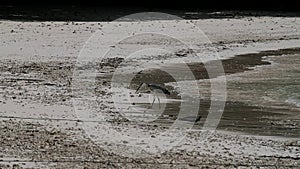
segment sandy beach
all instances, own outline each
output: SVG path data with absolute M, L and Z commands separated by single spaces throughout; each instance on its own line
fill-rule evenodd
M 51 21 L 24 21 L 0 20 L 0 156 L 0 168 L 179 168 L 299 168 L 300 162 L 300 17 L 245 16 L 236 18 L 213 18 L 181 20 L 93 22 Z M 141 82 L 149 82 L 161 84 L 172 93 L 160 100 L 164 109 L 156 101 L 153 107 L 149 108 L 149 101 L 153 97 L 151 93 L 134 93 Z M 147 39 L 150 34 L 133 36 L 132 31 L 149 31 L 154 29 L 176 35 L 178 39 L 192 45 L 192 50 L 176 45 L 177 41 L 164 41 L 162 36 Z M 215 130 L 203 130 L 212 108 L 212 99 L 216 103 L 224 101 L 224 110 Z M 172 127 L 178 117 L 191 118 L 195 115 L 201 117 L 201 121 L 192 124 L 190 129 L 182 132 L 180 128 Z M 169 150 L 165 151 L 163 139 L 173 132 L 185 135 Z M 135 53 L 129 58 L 128 53 L 145 48 L 155 48 L 173 45 L 173 51 Z M 217 100 L 218 96 L 224 93 L 220 90 L 210 90 L 213 85 L 222 83 L 226 79 L 226 100 Z M 206 69 L 209 64 L 222 64 L 224 76 L 211 73 Z M 108 47 L 111 51 L 104 60 L 85 58 L 85 50 L 93 55 L 100 55 Z M 120 91 L 129 93 L 129 101 L 120 96 L 120 100 L 114 100 L 120 87 Z M 186 22 L 202 31 L 203 35 L 196 36 L 189 25 L 185 27 Z M 129 84 L 124 85 L 122 81 L 131 76 L 132 72 L 136 72 Z M 197 84 L 197 89 L 200 94 L 195 94 L 191 84 Z M 99 43 L 93 43 L 91 36 L 99 38 Z M 113 134 L 110 130 L 122 133 L 122 137 Z M 177 78 L 172 77 L 168 71 L 175 72 Z M 190 72 L 195 76 L 191 79 L 186 75 Z M 120 41 L 124 37 L 134 37 Z M 164 136 L 165 131 L 172 131 Z M 121 78 L 114 81 L 112 77 Z M 85 76 L 79 76 L 82 71 Z M 181 113 L 181 109 L 188 110 Z M 117 69 L 122 70 L 116 74 Z M 86 59 L 91 62 L 85 63 Z

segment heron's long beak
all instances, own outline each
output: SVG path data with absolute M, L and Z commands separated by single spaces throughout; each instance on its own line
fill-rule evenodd
M 135 93 L 137 94 L 138 91 L 144 83 L 141 83 L 137 89 Z

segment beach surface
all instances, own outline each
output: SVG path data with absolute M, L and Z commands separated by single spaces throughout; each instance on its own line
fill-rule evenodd
M 219 168 L 299 168 L 300 161 L 300 19 L 296 17 L 254 16 L 236 18 L 197 19 L 180 21 L 173 20 L 151 21 L 84 22 L 18 21 L 0 20 L 0 133 L 0 168 Z M 179 115 L 186 119 L 193 119 L 194 115 L 201 116 L 200 121 L 184 132 L 184 138 L 167 152 L 157 139 L 174 124 Z M 118 42 L 125 36 L 132 36 L 132 30 L 152 30 L 151 26 L 158 30 L 167 31 L 178 36 L 177 38 L 193 45 L 191 50 L 160 39 L 164 36 L 148 40 L 148 34 Z M 152 94 L 142 92 L 136 95 L 135 90 L 141 82 L 151 82 L 164 85 L 172 94 L 161 99 L 163 110 L 157 102 L 149 109 Z M 223 102 L 225 106 L 215 130 L 203 130 L 212 104 L 212 100 Z M 85 63 L 86 56 L 82 53 L 83 48 L 91 51 L 108 47 L 114 50 L 103 60 L 96 58 L 90 63 Z M 157 48 L 170 45 L 175 46 L 171 52 L 166 51 L 135 53 L 129 60 L 127 56 L 128 52 L 147 48 Z M 217 100 L 210 96 L 223 94 L 221 90 L 211 91 L 211 85 L 220 83 L 226 81 L 226 100 Z M 223 76 L 215 75 L 205 69 L 207 64 L 222 65 Z M 181 27 L 185 21 L 203 31 L 200 37 L 191 32 L 182 31 L 191 27 Z M 123 91 L 130 93 L 129 100 L 114 100 L 118 87 Z M 126 85 L 119 79 L 114 81 L 112 77 L 128 78 L 132 72 L 136 73 L 132 81 Z M 109 134 L 109 130 L 121 132 L 124 137 L 111 136 L 103 138 L 103 134 Z M 129 141 L 127 137 L 132 138 L 151 138 L 144 143 Z M 100 36 L 99 43 L 91 43 L 90 37 L 95 34 Z M 76 77 L 82 71 L 97 70 L 91 74 Z M 194 93 L 191 83 L 197 84 L 199 94 Z M 186 67 L 194 75 L 192 79 L 187 77 Z M 145 157 L 139 156 L 139 150 L 145 148 Z M 182 103 L 189 103 L 181 115 Z M 142 63 L 143 69 L 139 70 L 136 59 Z M 86 96 L 84 92 L 92 92 L 94 97 Z M 176 81 L 168 72 L 177 74 Z M 179 132 L 180 128 L 174 127 L 172 131 Z M 200 100 L 195 104 L 189 101 Z M 119 74 L 113 74 L 120 68 Z M 135 147 L 138 143 L 141 148 Z

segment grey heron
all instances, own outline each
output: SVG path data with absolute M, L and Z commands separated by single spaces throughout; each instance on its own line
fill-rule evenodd
M 138 92 L 140 88 L 145 88 L 150 89 L 150 92 L 152 92 L 154 96 L 153 103 L 152 101 L 151 107 L 152 107 L 154 103 L 156 98 L 155 98 L 156 96 L 159 102 L 159 108 L 160 106 L 160 99 L 157 94 L 161 94 L 161 93 L 165 94 L 170 95 L 170 93 L 166 88 L 159 86 L 161 85 L 150 83 L 141 83 L 138 88 L 137 87 L 136 93 Z

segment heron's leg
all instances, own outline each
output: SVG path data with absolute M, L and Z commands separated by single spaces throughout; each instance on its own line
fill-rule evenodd
M 159 104 L 159 110 L 160 108 L 160 99 L 158 95 L 157 96 Z
M 154 93 L 153 101 L 150 107 L 151 109 L 154 103 L 156 98 L 155 99 L 155 95 Z

